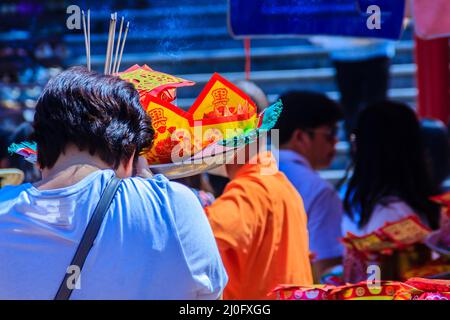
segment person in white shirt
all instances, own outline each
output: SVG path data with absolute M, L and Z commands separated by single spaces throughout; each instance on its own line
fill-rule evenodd
M 341 236 L 341 223 L 343 211 L 341 202 L 336 191 L 332 185 L 320 177 L 316 170 L 328 167 L 335 156 L 335 147 L 337 140 L 337 122 L 343 117 L 339 105 L 324 95 L 319 93 L 296 91 L 284 93 L 280 98 L 283 104 L 283 111 L 276 126 L 279 131 L 279 141 L 280 145 L 279 158 L 279 168 L 288 178 L 303 198 L 305 209 L 308 216 L 308 229 L 310 241 L 310 250 L 315 256 L 313 262 L 314 273 L 317 280 L 327 269 L 340 263 L 343 249 L 339 240 Z

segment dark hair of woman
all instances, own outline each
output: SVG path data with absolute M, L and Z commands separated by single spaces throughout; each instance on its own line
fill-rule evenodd
M 383 101 L 368 107 L 360 113 L 354 132 L 353 174 L 350 179 L 344 201 L 345 210 L 352 220 L 358 222 L 358 227 L 362 228 L 369 222 L 374 208 L 379 204 L 388 206 L 389 198 L 396 197 L 410 206 L 417 215 L 433 229 L 438 228 L 439 218 L 439 206 L 428 199 L 437 192 L 433 186 L 431 176 L 427 169 L 423 145 L 420 132 L 419 122 L 414 111 L 404 104 L 390 101 Z M 356 218 L 359 211 L 359 219 Z
M 34 121 L 34 136 L 38 149 L 38 162 L 41 168 L 52 168 L 61 154 L 69 144 L 75 145 L 80 151 L 87 151 L 92 155 L 97 154 L 102 160 L 116 169 L 122 161 L 127 161 L 134 155 L 136 160 L 142 150 L 151 146 L 153 137 L 153 131 L 150 118 L 140 105 L 139 94 L 131 83 L 126 82 L 117 77 L 105 75 L 89 71 L 83 67 L 72 67 L 50 80 L 39 99 L 37 103 Z

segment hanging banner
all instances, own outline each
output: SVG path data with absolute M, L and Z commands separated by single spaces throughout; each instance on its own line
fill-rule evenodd
M 450 0 L 414 0 L 413 5 L 413 14 L 415 26 L 415 31 L 418 36 L 423 39 L 430 39 L 446 37 L 450 36 Z
M 401 35 L 405 6 L 405 0 L 251 0 L 229 0 L 228 22 L 231 35 L 236 38 L 253 37 L 289 37 L 315 35 L 328 35 L 396 39 Z

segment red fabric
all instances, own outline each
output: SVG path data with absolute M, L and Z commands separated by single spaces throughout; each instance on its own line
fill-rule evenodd
M 418 106 L 419 115 L 422 117 L 435 118 L 447 123 L 449 119 L 450 91 L 449 65 L 450 61 L 448 52 L 449 50 L 448 39 L 444 39 L 424 40 L 416 37 L 416 42 L 415 55 L 417 67 L 417 85 L 419 93 Z

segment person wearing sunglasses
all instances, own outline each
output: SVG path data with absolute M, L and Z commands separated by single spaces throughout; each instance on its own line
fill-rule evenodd
M 342 204 L 337 193 L 332 185 L 320 177 L 316 170 L 328 167 L 331 163 L 336 153 L 335 148 L 337 141 L 337 124 L 343 117 L 341 109 L 337 103 L 320 93 L 296 91 L 291 91 L 280 96 L 284 108 L 276 127 L 279 131 L 279 142 L 280 146 L 279 159 L 280 170 L 285 174 L 303 198 L 304 205 L 308 218 L 309 243 L 311 252 L 313 256 L 313 267 L 314 275 L 317 281 L 325 271 L 341 262 L 342 248 L 338 239 L 341 235 L 341 222 L 343 213 Z

